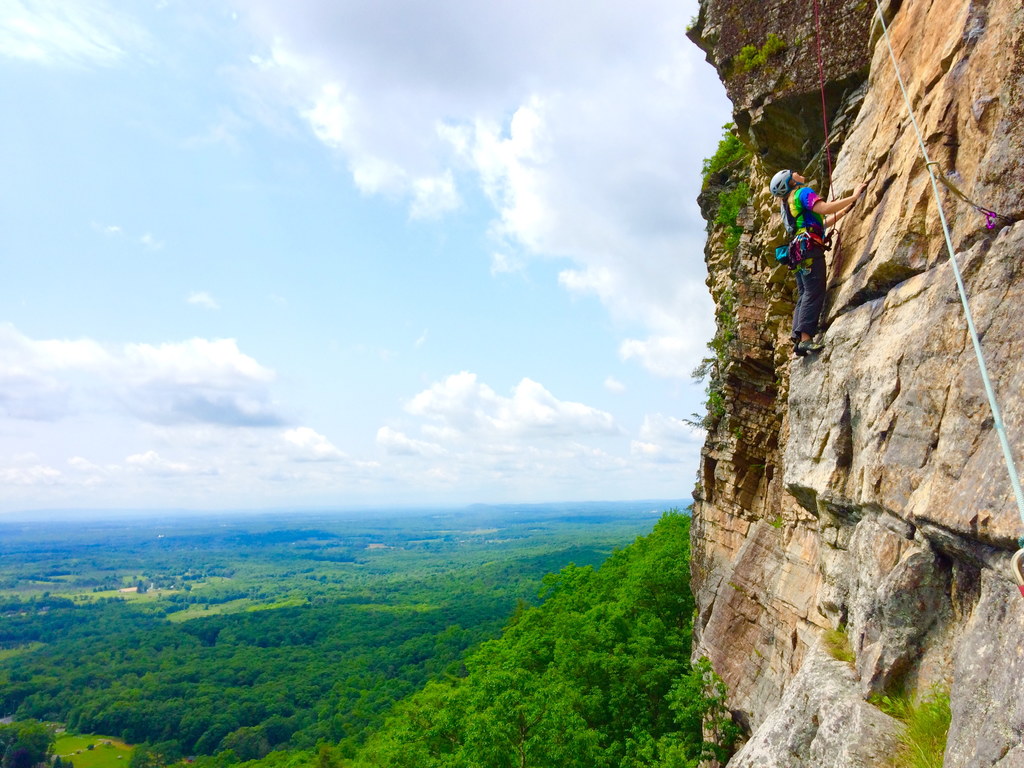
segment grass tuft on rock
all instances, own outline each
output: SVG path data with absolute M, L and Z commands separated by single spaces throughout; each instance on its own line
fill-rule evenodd
M 826 648 L 831 656 L 837 660 L 853 664 L 856 658 L 855 654 L 851 646 L 846 628 L 843 624 L 837 628 L 824 633 L 823 640 Z
M 890 768 L 942 768 L 951 715 L 949 691 L 944 687 L 937 685 L 931 687 L 925 696 L 915 703 L 908 696 L 884 696 L 873 698 L 872 702 L 887 714 L 903 722 L 905 727 L 900 735 L 900 747 L 890 763 Z

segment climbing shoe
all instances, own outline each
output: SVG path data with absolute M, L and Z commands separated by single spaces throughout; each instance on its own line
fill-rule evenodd
M 795 349 L 797 356 L 805 356 L 809 353 L 814 353 L 819 352 L 825 347 L 822 343 L 811 340 L 798 342 Z

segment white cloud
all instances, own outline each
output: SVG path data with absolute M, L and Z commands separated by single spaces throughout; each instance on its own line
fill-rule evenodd
M 190 293 L 186 300 L 187 303 L 208 308 L 206 309 L 216 310 L 220 309 L 218 302 L 208 293 L 204 291 Z
M 656 375 L 669 378 L 691 378 L 690 374 L 695 365 L 693 361 L 702 353 L 706 346 L 705 337 L 681 331 L 676 335 L 651 337 L 645 340 L 627 339 L 621 343 L 619 353 L 622 360 L 639 359 L 645 368 Z
M 63 478 L 62 473 L 54 467 L 38 464 L 27 467 L 16 467 L 0 468 L 0 486 L 48 486 L 60 483 Z
M 543 113 L 545 108 L 541 98 L 534 96 L 529 104 L 521 106 L 514 112 L 507 126 L 495 121 L 476 121 L 469 158 L 480 175 L 483 188 L 500 215 L 495 231 L 500 237 L 521 242 L 531 251 L 543 253 L 547 250 L 545 244 L 551 236 L 557 207 L 547 205 L 546 177 L 542 169 L 551 161 L 551 138 L 546 129 Z
M 125 237 L 129 236 L 125 229 L 120 225 L 105 225 L 94 222 L 91 225 L 94 230 L 107 237 Z M 161 250 L 165 245 L 164 241 L 158 239 L 151 233 L 147 232 L 137 238 L 131 236 L 132 240 L 136 241 L 146 249 L 153 251 Z
M 411 414 L 422 417 L 463 435 L 486 435 L 496 438 L 528 436 L 532 439 L 559 438 L 575 435 L 613 435 L 621 433 L 610 414 L 579 403 L 558 400 L 540 384 L 526 377 L 514 387 L 512 397 L 502 397 L 487 385 L 477 381 L 476 375 L 465 371 L 453 375 L 418 394 L 407 403 L 406 410 Z
M 156 423 L 208 422 L 231 426 L 274 426 L 283 422 L 269 398 L 267 386 L 275 377 L 275 373 L 240 351 L 234 339 L 211 340 L 197 338 L 182 342 L 157 345 L 128 344 L 119 358 L 123 400 L 137 416 Z
M 159 476 L 169 476 L 191 473 L 190 467 L 186 464 L 179 462 L 173 462 L 162 458 L 157 452 L 151 450 L 144 453 L 131 455 L 125 458 L 125 463 L 129 468 L 142 472 Z
M 1 324 L 0 329 L 0 413 L 13 418 L 42 421 L 58 419 L 67 414 L 72 407 L 76 374 L 98 371 L 110 363 L 110 356 L 101 346 L 90 340 L 56 340 L 34 341 L 22 335 L 11 324 Z
M 76 413 L 101 412 L 124 409 L 142 420 L 154 423 L 211 423 L 229 426 L 271 426 L 283 422 L 270 398 L 269 387 L 276 374 L 239 350 L 235 339 L 196 339 L 159 345 L 127 344 L 122 347 L 104 346 L 93 340 L 32 340 L 8 324 L 0 326 L 0 414 L 10 418 L 43 421 L 60 419 Z
M 659 413 L 646 415 L 637 439 L 631 441 L 631 452 L 634 457 L 653 462 L 677 465 L 684 463 L 692 464 L 698 455 L 704 440 L 704 431 L 690 425 L 679 418 L 669 417 Z
M 378 430 L 376 440 L 389 454 L 428 456 L 438 456 L 444 454 L 445 450 L 439 444 L 412 439 L 401 432 L 385 426 Z
M 336 461 L 344 458 L 344 454 L 331 443 L 327 438 L 308 427 L 298 427 L 284 432 L 282 436 L 289 449 L 291 457 L 298 461 Z
M 696 7 L 692 1 L 640 0 L 639 4 L 563 2 L 481 3 L 441 2 L 374 5 L 341 0 L 302 0 L 296 7 L 268 0 L 247 0 L 234 5 L 261 45 L 246 85 L 303 121 L 318 139 L 343 158 L 360 190 L 407 201 L 412 217 L 435 217 L 457 209 L 470 195 L 468 185 L 477 183 L 494 209 L 491 273 L 512 272 L 536 257 L 568 260 L 559 282 L 569 292 L 598 297 L 627 337 L 627 356 L 657 374 L 687 379 L 712 331 L 712 306 L 704 284 L 704 226 L 695 205 L 701 160 L 712 153 L 729 111 L 717 78 L 682 32 Z M 571 47 L 566 45 L 564 29 L 572 29 Z
M 522 261 L 510 256 L 506 253 L 496 252 L 492 254 L 490 273 L 493 277 L 502 274 L 510 274 L 524 271 L 524 266 Z
M 615 394 L 623 394 L 627 389 L 625 384 L 612 376 L 607 376 L 604 382 L 604 385 L 607 390 Z
M 444 214 L 458 209 L 461 203 L 452 172 L 449 170 L 444 173 L 433 177 L 425 177 L 413 180 L 411 185 L 413 198 L 410 209 L 410 216 L 414 219 L 429 219 L 438 218 Z
M 320 93 L 310 108 L 301 113 L 306 118 L 318 139 L 324 143 L 336 149 L 344 149 L 349 139 L 351 120 L 349 116 L 351 105 L 346 104 L 346 97 L 341 86 L 336 83 L 326 83 L 321 88 Z M 286 61 L 279 59 L 276 63 L 280 66 L 289 66 Z
M 103 225 L 93 222 L 92 225 L 93 229 L 105 235 L 111 236 L 122 235 L 124 230 L 118 225 Z
M 103 468 L 84 458 L 79 456 L 75 456 L 68 459 L 68 465 L 77 470 L 83 472 L 98 473 L 103 471 Z
M 129 51 L 144 49 L 149 45 L 149 34 L 137 23 L 120 12 L 115 13 L 107 3 L 96 0 L 76 0 L 70 3 L 59 0 L 6 0 L 0 7 L 0 55 L 51 66 L 114 65 L 124 59 Z

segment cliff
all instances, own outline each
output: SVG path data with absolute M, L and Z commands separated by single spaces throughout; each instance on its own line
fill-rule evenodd
M 1024 604 L 1009 575 L 1008 562 L 1023 531 L 960 304 L 932 188 L 872 0 L 821 0 L 821 36 L 817 35 L 812 3 L 795 0 L 703 0 L 691 36 L 716 67 L 733 103 L 737 134 L 751 155 L 711 174 L 700 202 L 710 222 L 715 222 L 721 192 L 752 190 L 731 226 L 712 225 L 705 255 L 720 325 L 692 529 L 692 582 L 697 601 L 694 655 L 708 657 L 729 688 L 731 709 L 749 738 L 729 765 L 789 768 L 885 765 L 901 725 L 868 701 L 882 695 L 919 695 L 938 686 L 949 690 L 952 714 L 944 766 L 968 768 L 1024 766 Z M 891 0 L 883 4 L 893 47 L 932 161 L 966 196 L 1009 217 L 987 230 L 984 218 L 942 186 L 941 196 L 997 398 L 1019 464 L 1024 433 L 1024 266 L 1024 153 L 1024 11 L 1019 0 Z M 831 135 L 833 198 L 848 193 L 861 179 L 870 182 L 865 198 L 839 226 L 840 246 L 830 253 L 823 353 L 795 359 L 789 339 L 795 286 L 792 275 L 773 261 L 784 234 L 767 181 L 778 168 L 807 168 L 819 193 L 828 193 L 817 50 L 819 40 L 825 74 L 824 97 Z M 847 638 L 854 661 L 839 661 L 823 649 L 823 635 Z

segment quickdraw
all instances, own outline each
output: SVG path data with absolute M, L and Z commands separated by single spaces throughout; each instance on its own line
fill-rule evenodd
M 936 161 L 927 163 L 928 167 L 935 166 L 937 170 L 935 177 L 939 181 L 957 197 L 985 217 L 987 230 L 993 230 L 1000 221 L 1004 225 L 1013 224 L 1016 220 L 981 206 L 966 196 L 947 176 Z
M 1022 596 L 1024 596 L 1024 549 L 1019 549 L 1011 559 L 1011 570 Z

